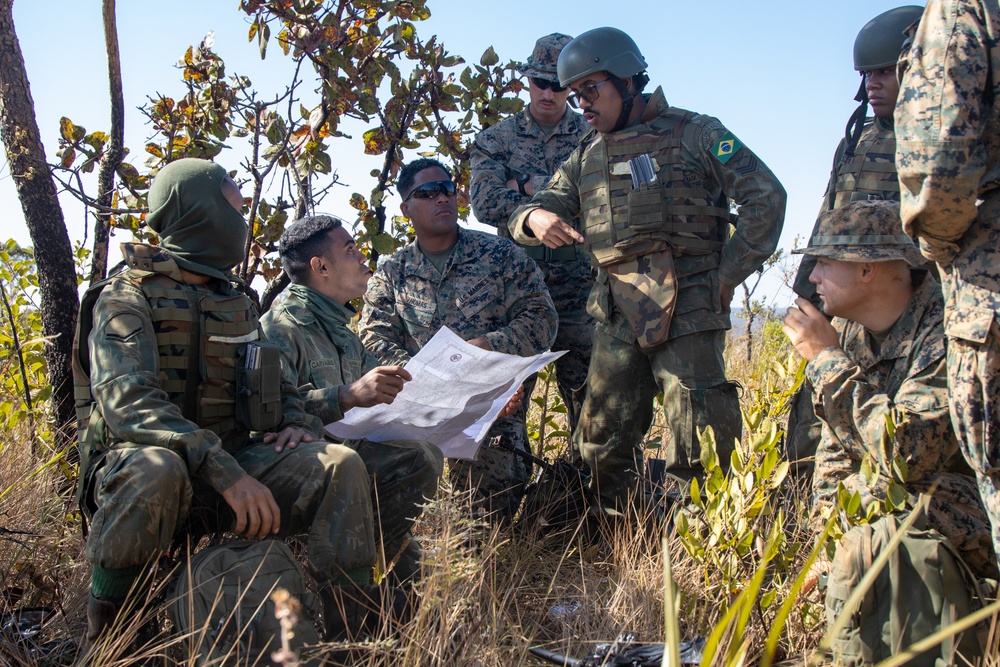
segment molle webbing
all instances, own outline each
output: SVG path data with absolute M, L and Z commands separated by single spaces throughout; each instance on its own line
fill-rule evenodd
M 683 169 L 681 136 L 691 114 L 670 112 L 654 121 L 651 125 L 599 137 L 584 150 L 580 180 L 581 219 L 586 231 L 587 246 L 599 266 L 614 264 L 669 247 L 677 255 L 698 255 L 716 253 L 722 248 L 724 226 L 728 224 L 729 210 L 713 201 L 711 194 L 691 182 Z M 630 158 L 647 153 L 656 163 L 658 183 L 634 188 L 627 163 Z
M 866 195 L 881 199 L 898 200 L 900 191 L 895 162 L 895 138 L 893 130 L 881 130 L 873 125 L 868 128 L 862 138 L 853 157 L 849 158 L 838 165 L 835 189 L 834 208 L 839 208 Z

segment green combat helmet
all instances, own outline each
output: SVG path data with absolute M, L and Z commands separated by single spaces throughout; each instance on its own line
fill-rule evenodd
M 556 65 L 561 50 L 572 40 L 571 36 L 560 33 L 553 33 L 538 39 L 531 54 L 526 62 L 517 66 L 517 71 L 525 77 L 542 79 L 547 81 L 558 82 Z
M 840 208 L 823 213 L 818 220 L 817 233 L 811 237 L 806 248 L 795 249 L 791 253 L 830 258 L 847 262 L 879 262 L 903 260 L 913 267 L 921 266 L 925 261 L 912 239 L 903 232 L 898 201 L 854 201 Z
M 631 37 L 621 30 L 611 27 L 600 27 L 581 34 L 564 47 L 558 58 L 557 69 L 560 86 L 567 87 L 572 82 L 592 74 L 603 71 L 613 75 L 611 80 L 617 89 L 623 100 L 623 108 L 617 123 L 612 132 L 623 128 L 632 109 L 634 97 L 622 80 L 644 72 L 647 68 L 647 64 L 638 47 Z
M 856 37 L 853 51 L 854 69 L 863 75 L 866 72 L 895 66 L 903 49 L 905 40 L 904 31 L 912 24 L 920 20 L 923 10 L 921 6 L 902 6 L 887 11 L 877 16 L 864 25 Z M 855 98 L 860 104 L 849 120 L 846 128 L 847 148 L 844 159 L 852 158 L 863 128 L 867 112 L 868 99 L 864 76 Z

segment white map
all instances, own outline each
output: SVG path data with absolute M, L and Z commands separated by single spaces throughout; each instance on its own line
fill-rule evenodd
M 464 341 L 446 327 L 442 327 L 434 336 L 405 366 L 414 379 L 405 384 L 393 403 L 349 410 L 340 421 L 326 425 L 326 430 L 337 439 L 366 439 L 377 442 L 405 439 L 427 440 L 440 448 L 445 456 L 450 458 L 473 459 L 494 420 L 525 378 L 563 355 L 565 351 L 543 353 L 529 358 L 483 350 Z

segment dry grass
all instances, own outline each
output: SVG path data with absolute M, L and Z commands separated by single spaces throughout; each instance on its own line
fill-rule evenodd
M 373 641 L 355 646 L 345 658 L 344 645 L 321 645 L 311 654 L 352 665 L 451 666 L 503 666 L 539 663 L 527 651 L 537 645 L 581 658 L 598 642 L 608 642 L 627 631 L 647 642 L 664 641 L 663 519 L 653 513 L 636 523 L 622 522 L 606 540 L 595 542 L 572 530 L 560 535 L 525 534 L 516 527 L 491 528 L 469 520 L 468 498 L 444 490 L 427 508 L 416 530 L 427 553 L 425 573 L 415 590 L 419 603 L 414 618 L 394 632 L 387 627 Z M 0 465 L 0 615 L 33 605 L 56 609 L 40 640 L 77 639 L 83 635 L 89 568 L 85 565 L 79 516 L 67 513 L 68 500 L 57 491 L 66 479 L 57 466 L 44 467 L 31 455 L 24 432 L 3 435 Z M 708 635 L 719 622 L 724 609 L 733 601 L 718 583 L 718 574 L 689 557 L 675 538 L 668 541 L 674 578 L 680 591 L 680 628 L 682 640 Z M 142 656 L 126 654 L 132 635 L 147 619 L 157 618 L 165 632 L 142 654 L 161 656 L 156 664 L 184 664 L 177 638 L 168 636 L 162 610 L 153 603 L 129 615 L 120 639 L 91 664 L 126 665 Z M 822 605 L 803 603 L 794 610 L 776 656 L 803 665 L 822 632 Z M 745 386 L 744 402 L 761 402 L 770 389 L 791 379 L 770 377 L 769 360 L 788 354 L 778 341 L 766 340 L 752 363 L 730 358 L 731 375 Z M 811 541 L 803 524 L 806 494 L 790 480 L 776 499 L 788 519 L 784 529 L 790 541 Z M 746 664 L 754 664 L 760 656 L 774 613 L 757 609 L 742 636 L 728 639 L 746 645 Z M 40 657 L 29 646 L 1 639 L 0 664 L 34 666 L 61 662 Z M 788 570 L 769 573 L 766 585 L 778 590 L 778 604 L 790 594 L 790 577 L 798 571 L 794 562 Z M 669 437 L 659 422 L 647 438 L 654 445 Z M 795 562 L 804 561 L 806 547 Z

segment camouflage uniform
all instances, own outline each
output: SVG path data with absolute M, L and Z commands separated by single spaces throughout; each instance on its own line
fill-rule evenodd
M 303 285 L 293 285 L 285 299 L 262 317 L 262 326 L 269 340 L 281 350 L 283 379 L 299 388 L 306 412 L 319 418 L 326 424 L 342 419 L 339 395 L 342 388 L 356 381 L 379 364 L 348 325 L 356 313 L 349 305 L 342 305 Z M 387 562 L 400 552 L 415 519 L 421 514 L 425 501 L 434 497 L 443 466 L 440 449 L 425 441 L 372 442 L 364 439 L 343 443 L 357 451 L 366 464 L 372 489 L 372 504 L 379 529 L 376 536 L 383 546 Z M 405 549 L 395 567 L 396 572 L 407 576 L 419 570 L 419 549 Z M 310 306 L 311 300 L 325 300 L 336 320 L 318 315 Z
M 94 309 L 88 344 L 93 398 L 89 421 L 81 441 L 86 456 L 81 472 L 81 507 L 92 517 L 86 552 L 88 560 L 98 567 L 116 570 L 140 565 L 169 549 L 176 534 L 188 527 L 222 531 L 233 529 L 233 516 L 220 494 L 248 473 L 269 487 L 281 512 L 281 535 L 308 534 L 308 566 L 318 582 L 330 582 L 372 567 L 376 555 L 368 484 L 361 458 L 344 446 L 319 442 L 301 444 L 278 453 L 260 437 L 253 437 L 235 414 L 234 387 L 238 350 L 248 341 L 263 340 L 252 304 L 227 281 L 217 279 L 200 286 L 185 283 L 173 255 L 160 247 L 124 243 L 123 252 L 129 268 L 104 287 Z M 318 436 L 322 425 L 304 412 L 295 386 L 281 386 L 282 419 L 275 429 L 297 425 Z M 203 351 L 200 359 L 189 356 L 194 344 Z M 187 374 L 191 368 L 201 369 L 192 382 Z
M 865 124 L 852 157 L 845 159 L 847 139 L 842 140 L 838 146 L 820 214 L 859 200 L 899 201 L 899 184 L 895 168 L 895 141 L 892 121 L 876 117 Z M 811 389 L 806 381 L 794 397 L 789 416 L 785 447 L 787 458 L 795 463 L 799 473 L 811 475 L 814 465 L 813 460 L 820 437 L 821 423 L 812 412 Z M 813 284 L 808 281 L 816 261 L 806 254 L 799 265 L 793 285 L 795 293 L 812 302 L 816 308 L 822 310 L 822 306 Z M 818 217 L 811 234 L 818 234 Z
M 496 227 L 500 236 L 509 236 L 506 222 L 516 207 L 528 201 L 528 197 L 507 187 L 506 182 L 519 174 L 529 174 L 535 191 L 541 190 L 558 167 L 575 149 L 588 127 L 582 116 L 568 109 L 550 135 L 537 123 L 527 108 L 518 115 L 508 118 L 478 134 L 472 147 L 471 162 L 471 200 L 474 213 L 479 222 Z M 552 351 L 568 350 L 556 363 L 556 381 L 567 409 L 571 429 L 575 427 L 583 398 L 582 391 L 586 378 L 594 330 L 594 319 L 586 312 L 586 302 L 593 280 L 590 264 L 585 255 L 572 246 L 556 249 L 526 246 L 522 249 L 534 260 L 542 272 L 559 316 L 559 328 Z M 530 382 L 525 382 L 525 392 L 529 397 L 535 380 L 533 375 Z
M 668 473 L 686 480 L 700 473 L 698 430 L 713 425 L 721 461 L 727 466 L 734 439 L 740 437 L 742 423 L 736 385 L 726 379 L 723 357 L 726 330 L 731 326 L 728 312 L 721 312 L 720 286 L 737 286 L 774 251 L 782 226 L 786 193 L 769 169 L 716 119 L 669 107 L 659 87 L 649 98 L 640 123 L 611 134 L 589 133 L 547 186 L 510 218 L 510 231 L 517 241 L 537 245 L 539 241 L 525 231 L 524 221 L 534 208 L 544 208 L 569 221 L 580 215 L 585 244 L 599 273 L 587 307 L 598 321 L 583 410 L 574 441 L 595 474 L 593 490 L 605 508 L 620 507 L 637 487 L 642 468 L 641 441 L 652 420 L 653 396 L 661 390 L 672 440 L 667 456 Z M 626 160 L 647 152 L 655 159 L 660 187 L 632 189 Z M 729 197 L 742 206 L 734 234 L 729 235 Z
M 1000 54 L 995 36 L 1000 32 L 1000 11 L 995 2 L 929 0 L 908 55 L 900 65 L 904 70 L 895 116 L 898 169 L 902 193 L 903 228 L 918 242 L 923 255 L 939 264 L 945 298 L 948 382 L 952 419 L 965 457 L 977 475 L 979 489 L 992 523 L 994 548 L 1000 554 L 1000 326 L 996 317 L 1000 309 L 1000 199 L 997 188 L 1000 184 L 1000 75 L 995 66 Z
M 555 336 L 558 318 L 539 269 L 512 242 L 490 235 L 459 227 L 457 243 L 441 274 L 413 242 L 396 252 L 377 269 L 367 289 L 359 330 L 364 346 L 385 364 L 404 364 L 444 325 L 466 340 L 484 335 L 495 352 L 525 356 L 547 351 Z M 527 452 L 527 435 L 523 418 L 510 417 L 495 421 L 475 461 L 449 460 L 450 475 L 457 488 L 475 488 L 478 499 L 486 501 L 496 518 L 510 518 L 516 512 L 530 471 L 526 463 L 508 451 L 485 446 L 494 436 L 501 436 L 516 447 Z

